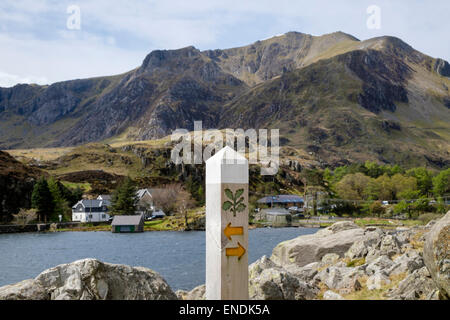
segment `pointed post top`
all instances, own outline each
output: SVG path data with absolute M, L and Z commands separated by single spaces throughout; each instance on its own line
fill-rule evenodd
M 227 145 L 206 161 L 207 165 L 210 162 L 217 162 L 221 164 L 244 164 L 248 163 L 248 160 L 238 152 L 237 152 L 233 149 Z
M 206 183 L 248 183 L 248 161 L 245 157 L 228 146 L 226 146 L 206 161 Z

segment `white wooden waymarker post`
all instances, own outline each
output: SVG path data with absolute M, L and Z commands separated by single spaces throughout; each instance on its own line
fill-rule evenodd
M 248 171 L 248 162 L 246 158 L 227 146 L 206 161 L 206 300 L 243 300 L 249 298 L 248 291 Z

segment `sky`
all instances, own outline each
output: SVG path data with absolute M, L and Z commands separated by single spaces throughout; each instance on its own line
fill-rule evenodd
M 1 0 L 0 5 L 0 87 L 9 87 L 19 83 L 51 84 L 59 81 L 124 73 L 139 66 L 147 54 L 156 49 L 175 49 L 191 45 L 202 50 L 242 46 L 290 31 L 295 31 L 316 35 L 340 31 L 348 33 L 362 40 L 378 36 L 388 35 L 398 37 L 423 53 L 450 61 L 450 18 L 450 0 L 423 1 L 419 0 L 342 0 L 338 1 L 310 0 L 226 0 L 221 1 L 209 0 L 120 0 Z

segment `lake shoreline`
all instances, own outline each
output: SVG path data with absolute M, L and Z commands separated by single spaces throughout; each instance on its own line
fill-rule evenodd
M 149 268 L 161 274 L 174 289 L 190 290 L 196 286 L 204 283 L 205 253 L 205 231 L 185 232 L 161 232 L 123 233 L 119 234 L 108 232 L 82 232 L 52 232 L 4 234 L 0 235 L 0 245 L 4 253 L 0 262 L 0 286 L 18 282 L 27 279 L 34 278 L 48 268 L 86 258 L 93 258 L 113 264 L 122 264 Z M 257 228 L 249 231 L 249 263 L 255 261 L 264 255 L 270 255 L 273 249 L 278 243 L 295 238 L 301 235 L 316 233 L 318 229 L 298 228 Z
M 445 217 L 431 222 L 424 226 L 415 226 L 386 230 L 375 227 L 361 227 L 350 221 L 340 221 L 325 229 L 291 228 L 257 228 L 249 232 L 249 289 L 250 299 L 263 300 L 295 299 L 300 300 L 437 300 L 443 297 L 447 283 L 437 281 L 434 265 L 440 265 L 445 253 L 438 256 L 430 255 L 448 228 L 450 211 Z M 113 274 L 119 274 L 122 281 L 118 294 L 132 290 L 130 296 L 137 297 L 136 290 L 144 294 L 155 292 L 135 285 L 145 281 L 135 275 L 149 275 L 152 280 L 166 287 L 171 299 L 196 300 L 205 298 L 205 240 L 204 232 L 163 232 L 157 235 L 150 233 L 128 234 L 96 233 L 63 232 L 37 235 L 30 234 L 17 237 L 13 235 L 0 236 L 0 246 L 11 246 L 11 239 L 15 237 L 14 245 L 22 254 L 6 249 L 6 258 L 0 262 L 0 298 L 13 299 L 57 299 L 62 298 L 79 299 L 96 290 L 96 285 L 84 293 L 84 289 L 93 283 L 88 281 L 75 292 L 69 280 L 87 272 L 100 276 L 103 284 L 118 280 Z M 60 289 L 54 290 L 54 285 L 44 285 L 53 280 Z M 100 293 L 88 299 L 105 299 Z M 116 295 L 112 290 L 108 299 L 115 299 Z M 54 280 L 55 269 L 60 278 Z M 38 274 L 33 279 L 31 274 Z M 130 273 L 130 268 L 136 271 Z
M 16 233 L 43 232 L 82 232 L 111 231 L 111 224 L 101 223 L 61 222 L 63 223 L 51 223 L 31 224 L 23 226 L 19 225 L 0 225 L 0 234 Z M 401 220 L 367 217 L 365 218 L 349 218 L 344 220 L 348 221 L 352 221 L 361 226 L 365 226 L 378 227 L 386 229 L 394 229 L 398 227 L 409 227 L 415 225 L 419 225 L 424 224 L 416 220 Z M 248 229 L 267 228 L 325 228 L 337 221 L 323 219 L 315 221 L 310 219 L 305 221 L 299 220 L 290 224 L 278 225 L 272 225 L 265 223 L 251 222 Z M 183 224 L 175 223 L 168 223 L 164 220 L 146 222 L 144 226 L 144 232 L 161 231 L 205 231 L 203 224 L 194 224 L 194 227 L 186 229 Z
M 48 229 L 41 231 L 33 230 L 22 230 L 14 232 L 0 232 L 0 234 L 6 234 L 29 233 L 42 233 L 77 232 L 111 232 L 111 228 L 108 224 L 108 226 L 94 227 L 84 227 L 64 228 L 53 230 Z M 279 226 L 257 225 L 249 225 L 249 229 L 257 229 L 270 228 L 274 229 L 287 228 L 323 228 L 323 226 L 315 225 L 303 225 Z M 143 232 L 180 232 L 201 231 L 205 231 L 205 228 L 183 229 L 165 229 L 145 228 Z

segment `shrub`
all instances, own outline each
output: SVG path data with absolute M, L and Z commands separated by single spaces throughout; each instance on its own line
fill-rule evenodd
M 393 209 L 394 213 L 394 214 L 398 215 L 399 214 L 405 213 L 409 211 L 409 204 L 404 200 L 395 205 Z
M 375 215 L 379 217 L 383 215 L 385 213 L 385 209 L 382 204 L 381 201 L 375 201 L 369 206 L 369 210 L 371 214 L 371 215 Z
M 435 206 L 435 211 L 442 214 L 447 212 L 447 207 L 448 207 L 445 203 L 442 197 L 439 197 L 437 200 L 437 204 Z
M 24 226 L 31 222 L 31 221 L 36 220 L 37 216 L 37 211 L 34 209 L 24 210 L 26 209 L 20 209 L 19 213 L 13 215 L 14 221 L 14 223 L 20 225 Z
M 419 214 L 418 220 L 419 220 L 424 224 L 426 224 L 432 220 L 441 218 L 442 216 L 442 215 L 434 213 L 425 213 L 420 215 Z

